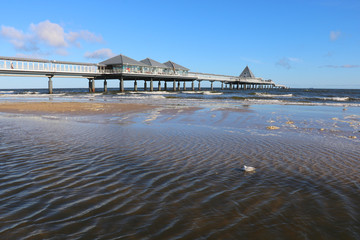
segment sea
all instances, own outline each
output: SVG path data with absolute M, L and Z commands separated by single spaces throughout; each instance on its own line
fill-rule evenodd
M 74 102 L 140 104 L 153 105 L 153 109 L 139 112 L 88 114 L 33 112 L 0 112 L 0 239 L 360 239 L 360 89 L 282 89 L 234 90 L 170 91 L 136 92 L 127 88 L 124 94 L 113 88 L 107 94 L 97 88 L 95 93 L 88 93 L 88 89 L 55 89 L 52 95 L 47 94 L 47 89 L 1 89 L 0 103 L 25 102 Z M 255 167 L 255 171 L 243 172 L 243 165 Z
M 68 88 L 66 89 L 54 89 L 53 94 L 48 96 L 48 89 L 0 89 L 0 100 L 4 101 L 21 100 L 38 100 L 50 98 L 63 101 L 69 100 L 71 101 L 91 98 L 97 100 L 116 101 L 145 99 L 149 101 L 156 99 L 156 101 L 162 98 L 176 98 L 180 100 L 213 100 L 217 102 L 232 101 L 237 101 L 238 103 L 253 104 L 269 104 L 292 105 L 311 105 L 334 106 L 349 106 L 360 107 L 360 90 L 356 89 L 286 89 L 240 90 L 225 90 L 215 89 L 212 91 L 207 88 L 203 88 L 202 91 L 156 91 L 151 92 L 140 89 L 136 92 L 130 88 L 126 89 L 125 93 L 120 93 L 118 89 L 111 89 L 105 94 L 102 89 L 96 89 L 96 93 L 89 93 L 89 90 L 85 88 Z

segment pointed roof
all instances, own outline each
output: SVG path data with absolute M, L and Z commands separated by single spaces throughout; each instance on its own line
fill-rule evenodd
M 189 69 L 182 66 L 171 61 L 167 61 L 169 62 L 165 62 L 164 65 L 165 65 L 172 69 L 174 68 L 178 70 L 183 70 L 188 71 Z
M 146 64 L 135 60 L 124 55 L 121 54 L 106 60 L 102 62 L 100 62 L 100 64 L 109 65 L 126 65 L 143 66 L 147 66 Z
M 255 78 L 254 74 L 252 73 L 248 66 L 247 65 L 240 75 L 240 78 Z
M 140 62 L 144 63 L 150 66 L 155 67 L 165 68 L 169 68 L 169 67 L 161 63 L 149 58 L 147 58 L 140 61 Z

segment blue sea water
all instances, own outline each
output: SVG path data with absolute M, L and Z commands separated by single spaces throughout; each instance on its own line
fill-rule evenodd
M 150 101 L 155 98 L 157 102 L 162 98 L 175 98 L 179 101 L 184 100 L 210 100 L 219 102 L 232 101 L 236 101 L 245 104 L 274 104 L 283 105 L 285 104 L 300 105 L 354 106 L 360 107 L 360 90 L 354 89 L 274 89 L 252 90 L 226 90 L 214 89 L 214 92 L 209 89 L 204 89 L 201 91 L 155 91 L 151 92 L 140 89 L 136 92 L 129 88 L 125 93 L 121 93 L 116 89 L 109 89 L 109 93 L 103 93 L 102 89 L 97 89 L 95 94 L 88 93 L 88 89 L 54 89 L 54 94 L 48 95 L 48 89 L 4 89 L 0 90 L 0 100 L 33 100 L 51 97 L 56 100 L 78 100 L 91 98 L 94 100 L 102 100 L 113 101 L 139 99 L 146 99 Z

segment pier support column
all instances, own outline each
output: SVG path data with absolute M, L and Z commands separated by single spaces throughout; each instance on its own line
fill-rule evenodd
M 178 91 L 182 90 L 180 88 L 180 81 L 178 81 Z
M 194 91 L 195 90 L 194 85 L 194 80 L 192 80 L 192 91 Z
M 119 80 L 120 80 L 120 83 L 119 86 L 120 84 L 119 88 L 121 92 L 124 92 L 124 81 L 122 76 Z
M 153 79 L 151 77 L 150 82 L 150 91 L 153 91 Z
M 135 78 L 134 85 L 134 90 L 136 93 L 137 89 L 137 80 Z
M 237 90 L 239 90 L 239 83 L 237 83 Z
M 145 79 L 144 82 L 144 91 L 147 91 L 147 83 Z
M 198 90 L 201 91 L 201 81 L 198 80 Z
M 48 81 L 48 86 L 49 94 L 52 94 L 53 92 L 53 87 L 52 76 L 48 76 L 49 80 Z
M 108 92 L 107 85 L 107 81 L 108 80 L 104 79 L 104 91 L 105 93 Z
M 90 92 L 94 93 L 95 91 L 95 80 L 90 78 L 88 79 L 89 81 L 89 92 Z
M 221 82 L 221 90 L 224 90 L 224 84 L 225 83 Z
M 233 84 L 231 83 L 229 85 L 231 91 L 233 88 Z
M 167 91 L 167 83 L 168 82 L 164 81 L 164 90 Z
M 211 91 L 213 91 L 213 81 L 210 81 L 211 85 Z
M 184 81 L 183 86 L 183 91 L 186 91 L 186 81 Z
M 173 83 L 173 91 L 176 91 L 176 82 L 174 78 Z
M 161 81 L 159 79 L 158 84 L 158 91 L 161 91 Z
M 248 89 L 247 88 L 247 84 L 242 85 L 244 86 L 244 90 Z

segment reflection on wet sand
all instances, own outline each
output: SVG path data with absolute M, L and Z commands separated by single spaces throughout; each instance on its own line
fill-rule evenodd
M 289 106 L 221 106 L 215 107 L 210 104 L 184 104 L 180 106 L 172 103 L 155 105 L 124 103 L 39 103 L 0 103 L 0 200 L 1 239 L 49 239 L 53 238 L 74 239 L 244 239 L 358 239 L 360 232 L 359 161 L 360 157 L 359 138 L 348 138 L 359 136 L 360 116 L 351 108 L 346 112 L 332 108 L 314 107 L 295 109 Z M 243 165 L 254 166 L 256 171 L 248 172 L 240 171 Z M 269 125 L 279 127 L 273 131 L 266 129 Z

